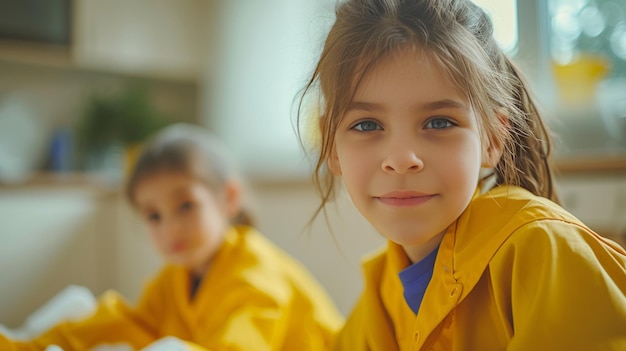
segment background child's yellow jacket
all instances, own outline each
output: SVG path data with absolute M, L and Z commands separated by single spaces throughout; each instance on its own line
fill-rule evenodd
M 109 292 L 100 297 L 98 310 L 88 319 L 74 323 L 62 323 L 29 343 L 9 343 L 0 336 L 0 350 L 43 350 L 48 344 L 57 344 L 67 351 L 84 351 L 102 344 L 126 343 L 138 350 L 163 337 L 174 336 L 213 351 L 226 350 L 326 350 L 332 347 L 336 333 L 342 325 L 343 319 L 326 293 L 312 276 L 298 263 L 250 227 L 237 227 L 230 230 L 223 245 L 192 300 L 190 300 L 190 275 L 185 269 L 175 266 L 166 266 L 155 279 L 148 284 L 137 307 L 132 309 L 117 293 Z
M 548 200 L 534 196 L 521 188 L 502 186 L 475 198 L 468 208 L 443 237 L 435 264 L 434 273 L 416 317 L 405 302 L 398 272 L 408 266 L 409 262 L 402 248 L 391 242 L 386 249 L 365 263 L 366 288 L 340 335 L 335 349 L 345 351 L 442 350 L 517 350 L 521 351 L 558 350 L 626 350 L 626 252 L 616 244 L 597 235 L 570 214 Z

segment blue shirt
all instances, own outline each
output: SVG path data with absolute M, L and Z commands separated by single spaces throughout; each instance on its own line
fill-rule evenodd
M 434 265 L 438 250 L 438 247 L 421 260 L 407 267 L 398 274 L 404 289 L 404 296 L 407 303 L 416 315 L 417 314 L 426 289 L 431 279 L 433 273 Z

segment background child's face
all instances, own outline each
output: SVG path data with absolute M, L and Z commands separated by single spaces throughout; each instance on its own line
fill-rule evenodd
M 335 137 L 335 147 L 328 161 L 331 171 L 342 176 L 347 190 L 356 206 L 364 216 L 381 234 L 404 247 L 412 261 L 416 261 L 435 248 L 446 229 L 459 216 L 469 203 L 477 186 L 481 162 L 481 143 L 476 117 L 467 98 L 454 87 L 441 69 L 425 55 L 418 51 L 403 50 L 386 58 L 368 75 L 358 88 L 350 108 L 339 125 Z
M 197 274 L 202 274 L 219 248 L 224 238 L 225 232 L 229 225 L 229 198 L 220 194 L 216 194 L 203 183 L 196 178 L 181 172 L 161 172 L 141 180 L 137 185 L 134 193 L 138 210 L 147 223 L 151 237 L 155 245 L 164 258 L 173 263 L 187 267 Z

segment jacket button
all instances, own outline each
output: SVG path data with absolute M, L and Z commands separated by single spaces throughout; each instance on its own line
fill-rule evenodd
M 456 287 L 454 287 L 450 292 L 450 296 L 453 297 L 457 294 L 457 290 L 458 291 Z
M 415 343 L 419 343 L 420 335 L 419 336 L 419 331 L 416 331 L 414 335 L 414 337 Z

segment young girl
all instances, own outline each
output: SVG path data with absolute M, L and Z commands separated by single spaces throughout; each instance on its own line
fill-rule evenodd
M 207 350 L 324 350 L 330 348 L 343 321 L 335 306 L 317 281 L 297 262 L 255 230 L 243 206 L 242 184 L 217 143 L 205 130 L 187 125 L 174 125 L 165 129 L 142 151 L 127 184 L 127 198 L 148 224 L 150 235 L 157 249 L 169 263 L 146 287 L 137 307 L 130 307 L 115 293 L 107 293 L 100 299 L 98 309 L 91 317 L 83 321 L 62 323 L 28 343 L 13 343 L 12 348 L 0 345 L 1 350 L 42 350 L 53 343 L 67 351 L 92 349 L 98 346 L 126 344 L 137 350 L 163 338 L 174 337 Z
M 335 192 L 334 176 L 339 176 L 357 209 L 388 241 L 387 248 L 364 263 L 365 288 L 338 339 L 335 350 L 626 350 L 626 252 L 615 243 L 601 237 L 558 206 L 548 161 L 550 138 L 518 70 L 498 47 L 492 36 L 493 26 L 485 12 L 468 0 L 349 0 L 337 5 L 335 22 L 328 34 L 321 57 L 301 101 L 301 112 L 315 88 L 320 88 L 319 103 L 320 150 L 314 178 L 323 198 L 318 213 Z

